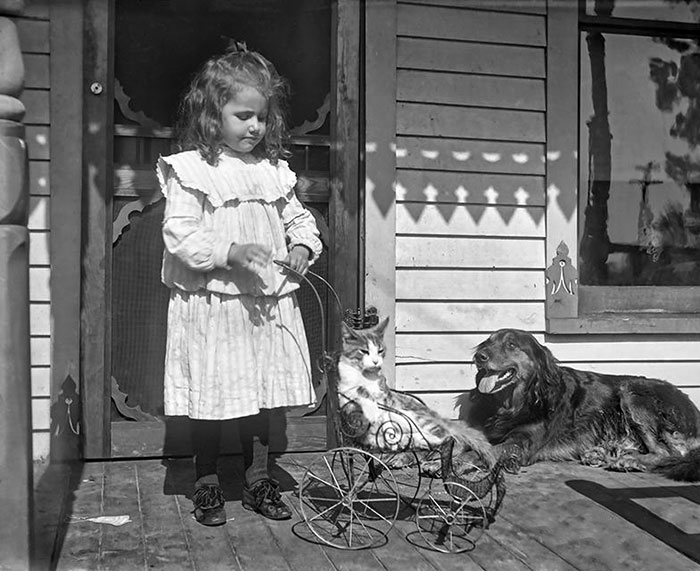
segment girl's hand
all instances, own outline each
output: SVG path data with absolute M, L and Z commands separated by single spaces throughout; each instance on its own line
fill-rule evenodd
M 288 265 L 294 270 L 302 275 L 305 275 L 309 268 L 309 260 L 310 252 L 306 247 L 298 245 L 292 248 L 284 261 Z
M 248 269 L 255 270 L 259 270 L 267 266 L 272 261 L 272 251 L 264 246 L 252 243 L 252 244 L 232 244 L 228 253 L 228 264 L 232 265 L 236 264 Z

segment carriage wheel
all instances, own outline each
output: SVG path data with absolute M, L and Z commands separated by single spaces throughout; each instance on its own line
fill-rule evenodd
M 388 452 L 378 453 L 377 457 L 389 467 L 396 481 L 400 497 L 403 503 L 409 507 L 413 507 L 416 499 L 420 491 L 422 481 L 419 456 L 413 451 L 406 451 L 404 452 Z
M 334 449 L 324 454 L 306 470 L 299 487 L 301 514 L 312 533 L 324 543 L 342 549 L 362 549 L 385 543 L 389 532 L 394 524 L 399 510 L 400 502 L 397 483 L 389 467 L 376 456 L 358 449 L 345 447 Z
M 486 511 L 484 506 L 476 495 L 464 485 L 454 482 L 433 486 L 431 481 L 431 485 L 419 502 L 416 511 L 416 525 L 421 536 L 432 549 L 446 553 L 459 553 L 472 550 L 488 524 Z

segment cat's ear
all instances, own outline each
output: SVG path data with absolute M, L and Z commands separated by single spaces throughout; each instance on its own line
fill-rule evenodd
M 341 323 L 341 332 L 343 341 L 348 341 L 357 337 L 356 332 L 346 323 L 343 320 Z
M 383 336 L 389 322 L 389 317 L 386 317 L 380 322 L 375 327 L 375 333 L 380 336 Z

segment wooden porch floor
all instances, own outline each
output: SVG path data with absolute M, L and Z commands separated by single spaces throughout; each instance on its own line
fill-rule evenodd
M 419 547 L 407 538 L 416 527 L 411 515 L 400 517 L 383 546 L 361 551 L 344 551 L 309 542 L 306 525 L 299 514 L 299 503 L 294 491 L 304 471 L 317 454 L 288 454 L 277 459 L 277 476 L 295 513 L 292 521 L 272 522 L 241 508 L 239 458 L 225 457 L 222 471 L 229 523 L 217 528 L 204 528 L 192 519 L 189 496 L 194 478 L 191 459 L 151 459 L 87 463 L 65 476 L 71 479 L 73 492 L 61 501 L 39 480 L 35 497 L 40 568 L 63 571 L 160 569 L 165 570 L 364 570 L 369 569 L 439 571 L 581 570 L 690 571 L 700 567 L 700 485 L 677 484 L 651 474 L 618 474 L 572 464 L 542 463 L 507 477 L 507 496 L 496 520 L 469 553 L 444 554 Z M 82 518 L 127 515 L 131 521 L 121 526 L 92 522 Z M 46 515 L 60 509 L 62 524 L 57 528 Z

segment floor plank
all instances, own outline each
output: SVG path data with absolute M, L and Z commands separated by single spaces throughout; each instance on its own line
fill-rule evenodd
M 100 525 L 85 521 L 85 518 L 103 515 L 102 502 L 104 487 L 104 467 L 102 463 L 86 463 L 80 472 L 78 488 L 74 491 L 72 501 L 68 500 L 69 506 L 65 515 L 66 519 L 61 523 L 66 526 L 60 555 L 56 563 L 56 571 L 89 571 L 97 569 L 101 552 L 102 529 Z
M 310 544 L 300 548 L 300 539 L 294 535 L 293 527 L 296 519 L 281 521 L 268 520 L 259 514 L 243 509 L 241 501 L 237 500 L 230 505 L 236 519 L 229 527 L 229 535 L 237 546 L 243 564 L 246 569 L 275 569 L 297 571 L 325 571 L 331 568 L 330 561 L 319 545 Z M 297 476 L 303 466 L 284 460 L 279 462 L 274 458 L 271 475 L 280 481 L 283 498 L 294 514 L 297 500 Z M 239 487 L 243 484 L 242 466 L 240 462 L 234 462 L 227 465 L 224 469 L 233 470 Z
M 39 569 L 50 569 L 61 548 L 62 534 L 66 528 L 59 523 L 67 516 L 73 491 L 81 476 L 82 466 L 76 463 L 59 463 L 49 464 L 48 460 L 34 465 L 34 481 L 35 485 L 34 500 L 34 527 L 35 543 L 32 564 Z
M 594 482 L 614 488 L 619 483 L 603 470 L 572 464 L 541 463 L 527 468 L 520 473 L 509 478 L 509 493 L 499 515 L 535 539 L 565 561 L 572 563 L 577 569 L 595 571 L 603 569 L 617 570 L 664 569 L 676 571 L 687 571 L 698 568 L 684 556 L 665 544 L 653 538 L 614 513 L 568 486 L 567 482 L 578 480 Z
M 268 571 L 361 571 L 377 569 L 389 571 L 625 571 L 700 571 L 700 566 L 665 542 L 657 531 L 670 524 L 692 540 L 700 530 L 700 486 L 675 483 L 653 474 L 619 474 L 574 464 L 541 463 L 507 477 L 507 496 L 495 520 L 469 553 L 443 554 L 426 549 L 416 540 L 414 514 L 400 516 L 383 546 L 359 551 L 342 550 L 322 545 L 311 535 L 300 511 L 297 489 L 306 469 L 318 454 L 290 454 L 276 458 L 273 475 L 282 482 L 283 496 L 295 512 L 291 521 L 273 522 L 241 508 L 241 458 L 228 456 L 221 461 L 221 474 L 230 522 L 214 529 L 199 525 L 192 517 L 190 495 L 195 481 L 191 459 L 94 462 L 84 464 L 74 492 L 64 502 L 66 514 L 74 519 L 62 525 L 63 543 L 56 567 L 58 571 L 154 569 L 184 571 Z M 132 521 L 121 528 L 90 522 L 85 519 L 102 515 L 129 515 Z M 657 521 L 656 529 L 643 530 L 647 521 Z M 598 491 L 598 496 L 581 492 Z
M 105 465 L 105 476 L 103 502 L 103 516 L 129 516 L 131 521 L 121 526 L 114 526 L 107 524 L 102 524 L 103 533 L 100 565 L 106 571 L 118 571 L 125 568 L 138 569 L 145 569 L 146 565 L 145 541 L 143 531 L 143 520 L 141 512 L 136 475 L 136 465 L 132 462 L 113 462 Z
M 162 460 L 165 472 L 163 478 L 163 493 L 174 498 L 180 521 L 189 553 L 190 563 L 196 571 L 244 570 L 237 555 L 236 547 L 232 544 L 226 530 L 230 522 L 223 526 L 211 527 L 204 526 L 196 522 L 192 513 L 193 508 L 191 497 L 194 487 L 195 478 L 193 462 L 191 458 L 170 458 Z M 227 515 L 230 520 L 232 515 L 227 504 Z M 224 489 L 225 495 L 230 495 L 229 489 Z M 226 496 L 227 502 L 232 498 Z
M 146 545 L 146 564 L 149 569 L 158 570 L 194 570 L 195 566 L 189 550 L 186 531 L 176 496 L 163 494 L 163 487 L 166 468 L 160 460 L 147 460 L 135 463 L 141 511 L 143 516 L 143 529 Z

